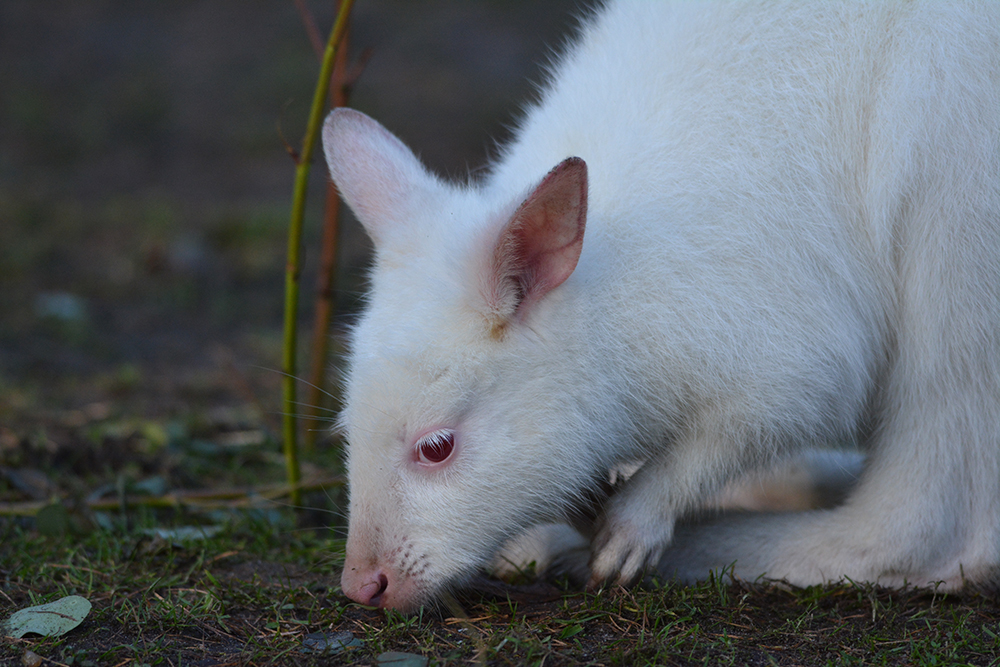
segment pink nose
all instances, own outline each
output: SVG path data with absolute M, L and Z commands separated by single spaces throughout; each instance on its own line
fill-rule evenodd
M 389 576 L 379 568 L 370 569 L 359 567 L 354 567 L 348 562 L 345 566 L 341 582 L 343 592 L 351 599 L 362 604 L 370 606 L 383 606 L 384 595 L 389 586 Z
M 412 612 L 435 595 L 436 589 L 428 585 L 428 581 L 425 575 L 429 568 L 424 560 L 422 567 L 414 569 L 412 565 L 401 566 L 391 558 L 373 554 L 367 549 L 354 550 L 348 545 L 341 581 L 341 587 L 344 594 L 353 600 L 365 605 L 396 609 L 405 612 Z

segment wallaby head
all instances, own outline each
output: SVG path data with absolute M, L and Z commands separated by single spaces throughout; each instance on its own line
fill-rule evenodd
M 410 609 L 488 560 L 501 543 L 518 529 L 560 511 L 576 490 L 567 484 L 566 459 L 551 452 L 565 423 L 550 397 L 566 390 L 563 376 L 553 370 L 553 356 L 565 345 L 547 312 L 573 297 L 554 293 L 573 273 L 582 249 L 587 207 L 587 165 L 579 158 L 568 158 L 540 177 L 537 187 L 510 201 L 493 201 L 483 192 L 444 183 L 426 171 L 405 145 L 374 121 L 355 110 L 337 110 L 327 119 L 322 137 L 333 180 L 376 245 L 371 294 L 366 311 L 353 331 L 343 424 L 349 443 L 350 526 L 342 590 L 362 603 Z

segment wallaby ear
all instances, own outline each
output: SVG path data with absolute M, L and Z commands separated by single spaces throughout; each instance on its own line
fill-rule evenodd
M 331 112 L 325 121 L 322 134 L 324 149 L 330 173 L 341 194 L 378 247 L 394 226 L 403 223 L 414 209 L 417 198 L 435 182 L 435 177 L 426 171 L 415 155 L 401 141 L 373 119 L 353 109 L 340 108 Z
M 521 204 L 504 228 L 494 248 L 487 288 L 487 297 L 494 333 L 501 331 L 512 316 L 527 309 L 565 281 L 574 271 L 582 250 L 587 208 L 587 168 L 583 159 L 571 156 L 549 172 Z

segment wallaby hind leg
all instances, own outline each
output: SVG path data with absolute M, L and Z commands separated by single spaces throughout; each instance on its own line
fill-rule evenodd
M 800 452 L 771 469 L 746 475 L 728 484 L 705 504 L 705 509 L 726 511 L 779 512 L 832 508 L 842 504 L 856 484 L 861 473 L 864 462 L 863 454 L 855 450 L 811 449 Z
M 966 581 L 992 583 L 1000 560 L 1000 151 L 997 84 L 963 82 L 956 76 L 939 80 L 940 89 L 908 103 L 914 107 L 945 102 L 942 109 L 925 109 L 923 138 L 935 137 L 941 145 L 917 145 L 883 157 L 883 161 L 920 159 L 915 163 L 872 165 L 873 189 L 883 173 L 904 173 L 913 181 L 881 213 L 894 238 L 895 306 L 890 316 L 894 343 L 879 390 L 868 461 L 860 482 L 842 506 L 832 510 L 789 514 L 732 516 L 680 528 L 660 564 L 660 573 L 690 580 L 735 563 L 735 574 L 748 580 L 762 575 L 800 585 L 845 578 L 891 585 L 936 585 L 958 588 Z M 995 47 L 982 46 L 993 55 L 992 64 L 975 75 L 996 79 L 999 63 Z M 884 128 L 883 141 L 904 143 L 899 128 Z M 948 87 L 964 84 L 983 93 L 978 97 L 958 94 Z
M 771 469 L 747 475 L 728 484 L 705 504 L 704 511 L 790 511 L 833 507 L 841 503 L 856 483 L 863 464 L 863 455 L 858 451 L 813 448 L 805 450 Z M 590 553 L 589 538 L 573 527 L 564 523 L 547 523 L 532 528 L 508 542 L 497 556 L 490 568 L 491 572 L 500 578 L 509 579 L 523 573 L 533 571 L 549 577 L 564 578 L 581 585 L 587 581 Z

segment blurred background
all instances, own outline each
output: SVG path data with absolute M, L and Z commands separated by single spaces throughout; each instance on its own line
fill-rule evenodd
M 293 0 L 162 0 L 154 3 L 117 0 L 3 0 L 0 9 L 0 467 L 0 493 L 40 495 L 10 470 L 69 463 L 80 474 L 120 471 L 135 463 L 129 452 L 164 450 L 177 439 L 218 445 L 234 433 L 252 433 L 250 441 L 274 444 L 280 419 L 280 350 L 286 235 L 294 169 L 285 145 L 299 149 L 319 65 Z M 539 66 L 572 29 L 581 3 L 573 0 L 356 0 L 351 26 L 351 57 L 372 50 L 350 101 L 394 131 L 440 174 L 462 178 L 480 169 L 542 77 Z M 335 330 L 356 308 L 369 247 L 363 234 L 349 218 L 342 224 Z M 319 162 L 314 166 L 306 231 L 300 350 L 308 347 L 326 170 Z M 307 0 L 325 40 L 334 18 L 333 1 Z M 129 474 L 139 477 L 165 465 L 159 460 Z

